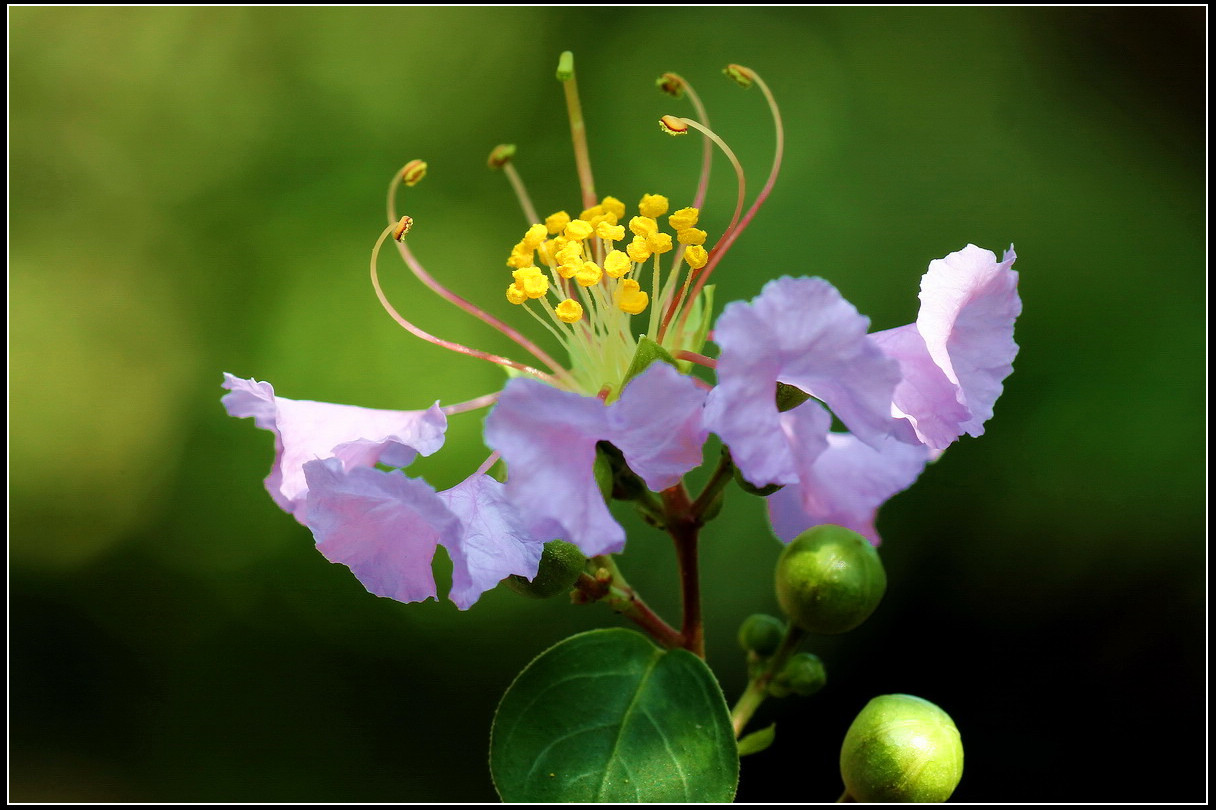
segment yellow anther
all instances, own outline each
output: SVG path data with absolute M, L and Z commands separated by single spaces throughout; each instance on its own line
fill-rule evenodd
M 529 269 L 535 271 L 535 274 L 530 274 L 522 278 L 516 276 L 516 283 L 520 286 L 527 297 L 533 299 L 541 298 L 547 293 L 549 285 L 549 281 L 548 277 L 542 274 L 538 268 L 525 268 L 514 272 L 519 273 Z
M 541 224 L 533 224 L 525 234 L 521 243 L 527 250 L 535 250 L 545 239 L 548 233 L 545 225 Z
M 542 263 L 551 266 L 557 263 L 555 251 L 555 240 L 546 240 L 537 247 L 536 252 Z
M 611 224 L 606 220 L 600 222 L 596 227 L 596 234 L 602 239 L 613 241 L 619 241 L 624 239 L 625 229 L 623 225 Z
M 579 303 L 571 299 L 567 299 L 558 304 L 555 310 L 558 318 L 565 323 L 574 323 L 580 320 L 583 314 L 583 308 Z
M 565 236 L 570 239 L 576 241 L 581 241 L 587 239 L 593 232 L 593 226 L 587 222 L 582 220 L 577 219 L 570 222 L 565 229 Z
M 522 243 L 518 243 L 513 250 L 506 263 L 509 267 L 516 268 L 525 268 L 533 265 L 533 251 L 522 247 Z
M 699 209 L 690 207 L 678 210 L 669 216 L 669 224 L 672 229 L 678 231 L 693 227 L 697 224 L 699 217 Z
M 647 237 L 647 244 L 649 248 L 653 253 L 660 254 L 668 252 L 672 250 L 673 244 L 671 235 L 663 232 L 658 232 Z
M 563 278 L 569 279 L 574 277 L 581 267 L 582 263 L 580 259 L 576 259 L 572 261 L 560 264 L 556 268 L 558 274 Z
M 625 204 L 615 197 L 607 196 L 600 203 L 606 213 L 610 214 L 618 221 L 624 217 L 626 212 L 626 208 Z
M 589 223 L 594 223 L 594 221 L 603 216 L 605 212 L 605 210 L 602 205 L 597 205 L 581 211 L 579 218 Z
M 521 305 L 528 299 L 522 288 L 516 283 L 509 285 L 506 291 L 506 296 L 509 302 L 516 305 Z
M 639 211 L 643 217 L 647 217 L 654 219 L 666 213 L 669 208 L 669 199 L 662 195 L 645 194 L 639 204 Z
M 645 216 L 632 217 L 629 223 L 630 230 L 637 236 L 645 237 L 658 231 L 658 224 L 652 217 Z
M 618 288 L 617 297 L 617 307 L 627 313 L 633 315 L 641 313 L 646 307 L 648 303 L 648 296 L 646 292 L 640 290 L 640 284 L 634 279 L 624 279 Z
M 642 263 L 648 260 L 653 252 L 649 245 L 645 236 L 637 235 L 626 248 L 627 256 L 634 262 Z
M 565 246 L 556 252 L 556 257 L 560 263 L 565 264 L 574 262 L 580 260 L 583 252 L 581 242 L 568 242 Z
M 495 147 L 491 152 L 487 161 L 489 168 L 497 170 L 501 168 L 511 161 L 516 151 L 516 146 L 513 144 L 502 144 Z
M 619 278 L 629 272 L 632 266 L 632 263 L 629 257 L 625 252 L 618 250 L 613 250 L 605 257 L 604 264 L 604 270 L 611 278 Z
M 677 236 L 677 241 L 682 244 L 689 245 L 701 245 L 707 240 L 707 232 L 698 228 L 689 227 L 678 231 Z
M 754 75 L 750 69 L 740 65 L 734 64 L 729 64 L 723 71 L 724 75 L 731 79 L 744 88 L 750 88 L 754 83 Z
M 407 216 L 402 216 L 394 229 L 392 234 L 394 239 L 401 242 L 412 227 L 413 221 L 411 217 Z
M 416 159 L 408 162 L 402 169 L 402 179 L 405 185 L 411 187 L 415 185 L 425 177 L 427 170 L 427 163 L 421 160 Z
M 571 220 L 567 212 L 563 210 L 550 215 L 546 218 L 545 223 L 547 230 L 549 234 L 559 234 L 564 230 Z
M 660 91 L 678 99 L 682 98 L 684 94 L 684 83 L 681 77 L 672 73 L 665 73 L 656 80 L 656 86 Z
M 598 283 L 602 279 L 603 272 L 599 265 L 591 261 L 587 261 L 582 264 L 575 274 L 575 279 L 580 286 L 589 287 Z
M 698 270 L 705 266 L 708 260 L 708 252 L 700 245 L 690 245 L 686 250 L 684 254 L 684 261 L 694 270 Z
M 676 116 L 668 115 L 664 115 L 659 122 L 660 127 L 662 131 L 670 135 L 683 135 L 688 133 L 689 126 L 685 120 Z

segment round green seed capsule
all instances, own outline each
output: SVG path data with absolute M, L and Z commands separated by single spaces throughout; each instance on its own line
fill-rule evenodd
M 864 537 L 848 529 L 833 525 L 820 525 L 806 531 L 788 545 L 779 559 L 776 572 L 776 590 L 779 603 L 794 624 L 809 632 L 831 634 L 847 632 L 861 624 L 875 610 L 885 592 L 886 576 L 877 552 Z
M 958 730 L 949 715 L 933 703 L 911 695 L 895 694 L 876 697 L 865 706 L 848 730 L 842 747 L 840 764 L 842 778 L 849 796 L 857 802 L 943 802 L 950 797 L 961 779 L 963 768 L 963 748 Z
M 586 558 L 582 551 L 575 545 L 561 540 L 556 540 L 545 543 L 537 575 L 531 581 L 520 575 L 509 575 L 504 581 L 516 593 L 533 598 L 549 598 L 570 590 L 584 569 Z

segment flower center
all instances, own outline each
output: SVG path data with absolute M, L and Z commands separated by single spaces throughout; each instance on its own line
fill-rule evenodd
M 506 289 L 507 300 L 524 308 L 553 334 L 569 355 L 575 390 L 588 394 L 606 393 L 610 398 L 618 392 L 639 345 L 632 329 L 632 317 L 651 309 L 645 334 L 672 354 L 682 350 L 699 351 L 704 338 L 669 325 L 681 323 L 690 280 L 707 262 L 706 231 L 696 228 L 700 210 L 684 207 L 666 217 L 673 235 L 660 229 L 659 218 L 667 214 L 671 205 L 665 196 L 646 194 L 627 226 L 632 238 L 626 241 L 625 204 L 609 195 L 574 219 L 563 210 L 530 227 L 506 259 L 514 280 Z M 666 271 L 662 257 L 671 253 Z

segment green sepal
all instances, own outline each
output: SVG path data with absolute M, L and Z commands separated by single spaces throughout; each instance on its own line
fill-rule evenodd
M 792 385 L 778 381 L 776 385 L 776 395 L 775 395 L 778 411 L 783 413 L 792 410 L 810 399 L 811 395 Z
M 761 752 L 771 746 L 775 739 L 775 723 L 767 727 L 746 735 L 738 741 L 739 757 Z
M 769 484 L 763 487 L 759 487 L 747 481 L 736 466 L 733 474 L 734 480 L 739 487 L 749 494 L 764 497 L 768 497 L 783 488 L 784 484 Z
M 586 565 L 586 555 L 576 546 L 563 540 L 552 540 L 544 545 L 537 575 L 531 581 L 520 575 L 510 575 L 503 580 L 510 589 L 523 596 L 540 599 L 547 599 L 569 591 L 574 585 Z
M 637 348 L 620 386 L 618 393 L 634 378 L 647 369 L 656 359 L 665 362 L 679 370 L 679 365 L 669 352 L 648 336 L 643 335 L 639 338 Z
M 504 802 L 731 802 L 736 791 L 739 769 L 738 752 L 724 695 L 705 662 L 685 649 L 662 650 L 636 632 L 615 627 L 571 636 L 540 655 L 517 677 L 499 704 L 491 733 L 490 766 L 495 787 Z

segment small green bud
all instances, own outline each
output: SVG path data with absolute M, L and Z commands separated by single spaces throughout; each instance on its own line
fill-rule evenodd
M 876 551 L 864 537 L 846 528 L 825 524 L 805 531 L 788 545 L 779 559 L 776 572 L 776 590 L 779 603 L 794 624 L 809 632 L 831 634 L 847 632 L 861 624 L 875 609 L 885 593 L 886 575 Z
M 554 540 L 545 544 L 536 577 L 530 581 L 519 575 L 511 575 L 504 580 L 511 589 L 524 596 L 541 599 L 552 597 L 570 590 L 584 569 L 587 558 L 577 546 L 561 540 Z
M 778 648 L 785 633 L 785 623 L 776 617 L 764 614 L 753 614 L 746 619 L 739 628 L 738 641 L 744 650 L 764 657 L 771 656 Z
M 944 802 L 950 797 L 961 779 L 963 768 L 963 748 L 958 730 L 949 715 L 933 703 L 911 695 L 895 694 L 875 697 L 861 711 L 848 730 L 842 748 L 840 764 L 842 777 L 849 797 L 858 802 Z
M 817 692 L 826 685 L 827 678 L 825 666 L 819 657 L 809 652 L 802 652 L 792 656 L 776 679 L 786 684 L 791 692 L 803 696 L 808 696 Z

